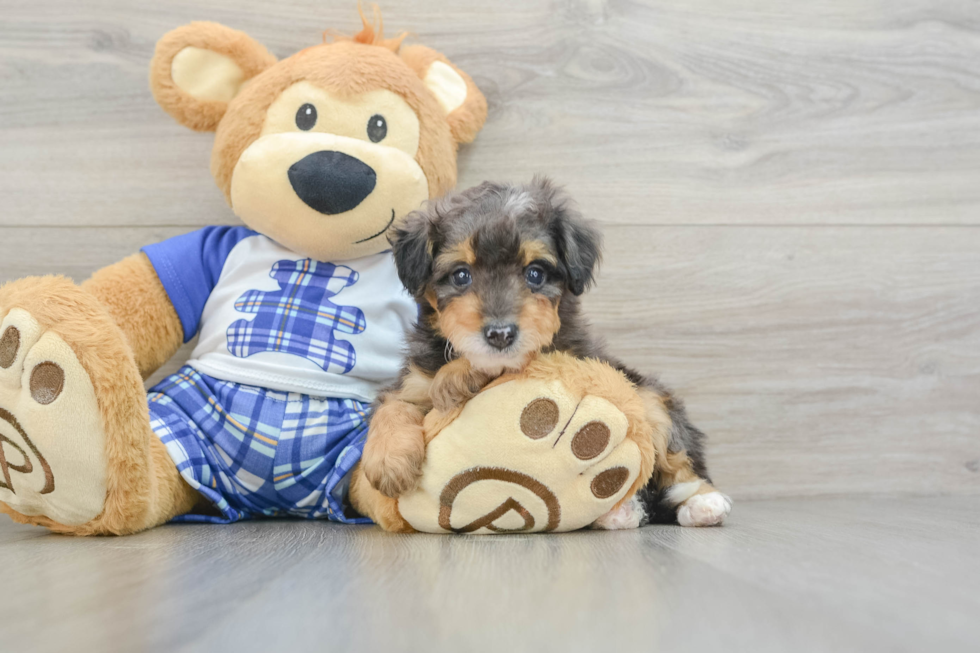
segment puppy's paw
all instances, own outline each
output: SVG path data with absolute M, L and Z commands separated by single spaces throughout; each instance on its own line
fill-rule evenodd
M 715 491 L 708 493 L 694 495 L 682 503 L 677 512 L 677 520 L 680 525 L 688 527 L 712 526 L 721 524 L 731 511 L 733 503 L 729 497 L 720 492 Z
M 443 413 L 447 413 L 464 404 L 477 393 L 473 392 L 462 386 L 450 383 L 441 383 L 435 382 L 430 389 L 430 397 L 434 409 Z
M 441 368 L 436 375 L 429 389 L 429 394 L 434 408 L 441 412 L 446 413 L 463 405 L 481 391 L 484 386 L 490 381 L 491 377 L 472 368 L 465 359 L 459 359 Z
M 365 445 L 361 463 L 368 482 L 385 496 L 394 498 L 415 488 L 421 475 L 425 454 L 425 447 L 420 429 L 411 428 L 412 433 L 403 433 L 394 437 L 369 437 Z
M 600 517 L 592 524 L 592 529 L 609 530 L 622 530 L 638 528 L 641 524 L 644 517 L 646 516 L 642 504 L 638 498 L 634 496 L 628 501 L 617 508 L 611 510 Z

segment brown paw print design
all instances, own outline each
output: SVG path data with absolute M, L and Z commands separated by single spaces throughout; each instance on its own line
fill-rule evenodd
M 101 512 L 105 496 L 105 439 L 93 385 L 71 348 L 53 332 L 44 332 L 27 311 L 15 308 L 9 311 L 0 324 L 0 500 L 23 514 L 42 514 L 64 524 L 78 524 L 91 520 Z
M 481 393 L 467 404 L 460 416 L 430 442 L 420 488 L 398 500 L 401 515 L 417 530 L 431 532 L 486 533 L 546 532 L 574 530 L 589 525 L 622 498 L 639 472 L 639 449 L 626 436 L 628 425 L 625 415 L 611 403 L 596 396 L 575 397 L 557 381 L 520 380 L 506 383 Z

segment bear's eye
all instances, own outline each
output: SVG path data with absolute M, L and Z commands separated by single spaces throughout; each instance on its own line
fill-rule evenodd
M 379 114 L 374 114 L 369 120 L 367 126 L 367 134 L 370 140 L 375 143 L 379 142 L 385 138 L 387 134 L 387 124 L 385 118 Z
M 313 128 L 317 121 L 317 110 L 312 104 L 306 103 L 299 108 L 296 114 L 295 121 L 297 126 L 300 130 L 307 131 Z

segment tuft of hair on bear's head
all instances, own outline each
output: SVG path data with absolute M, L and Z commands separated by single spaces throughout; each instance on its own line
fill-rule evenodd
M 399 52 L 403 40 L 409 36 L 409 32 L 404 31 L 394 38 L 384 39 L 384 24 L 379 5 L 372 3 L 372 21 L 368 19 L 363 10 L 362 3 L 358 1 L 358 11 L 363 24 L 362 30 L 353 35 L 348 35 L 332 28 L 322 31 L 323 43 L 328 43 L 328 37 L 334 41 L 351 41 L 362 44 L 383 47 L 395 53 Z

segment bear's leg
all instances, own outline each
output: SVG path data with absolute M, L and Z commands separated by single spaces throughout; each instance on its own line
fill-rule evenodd
M 23 279 L 0 287 L 0 509 L 17 521 L 45 526 L 54 531 L 81 535 L 133 533 L 154 526 L 191 509 L 199 497 L 181 478 L 163 445 L 150 429 L 146 395 L 138 369 L 126 337 L 96 298 L 60 276 Z

